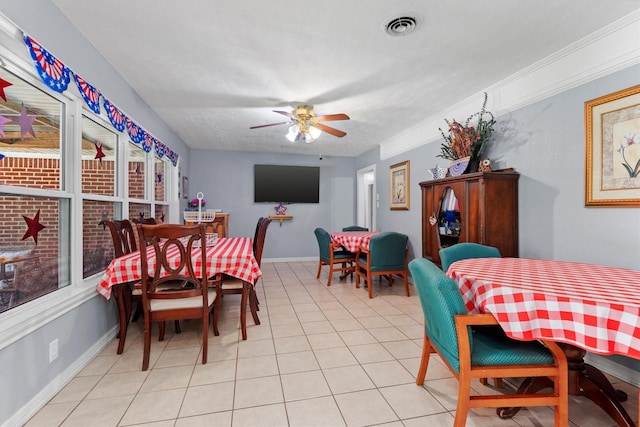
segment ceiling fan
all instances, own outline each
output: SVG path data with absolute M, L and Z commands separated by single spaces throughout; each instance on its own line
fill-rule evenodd
M 349 116 L 343 113 L 326 115 L 319 116 L 315 116 L 312 106 L 306 105 L 299 105 L 293 111 L 289 112 L 278 110 L 273 110 L 274 112 L 290 118 L 289 121 L 268 124 L 250 127 L 252 129 L 274 126 L 285 124 L 290 124 L 289 133 L 285 136 L 292 142 L 296 142 L 302 138 L 305 142 L 310 143 L 318 137 L 322 131 L 338 137 L 343 137 L 347 133 L 326 125 L 319 122 L 327 121 L 350 120 Z

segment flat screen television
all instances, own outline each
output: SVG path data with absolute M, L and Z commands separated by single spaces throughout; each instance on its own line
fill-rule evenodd
M 254 167 L 254 203 L 319 203 L 320 168 L 311 166 L 267 165 L 262 165 L 256 164 Z

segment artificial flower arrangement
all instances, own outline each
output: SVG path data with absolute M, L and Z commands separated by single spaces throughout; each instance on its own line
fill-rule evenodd
M 206 203 L 204 199 L 193 198 L 189 203 L 189 207 L 197 209 L 199 205 L 199 201 L 201 201 L 201 207 L 204 207 Z
M 480 161 L 483 152 L 492 134 L 496 122 L 492 113 L 486 110 L 486 106 L 488 97 L 485 91 L 482 107 L 480 111 L 469 116 L 463 125 L 455 120 L 451 121 L 444 119 L 449 127 L 449 131 L 448 136 L 440 127 L 439 129 L 444 140 L 441 146 L 441 154 L 437 156 L 443 158 L 451 160 L 456 160 L 469 157 L 470 161 Z M 469 124 L 477 117 L 477 123 L 473 126 Z

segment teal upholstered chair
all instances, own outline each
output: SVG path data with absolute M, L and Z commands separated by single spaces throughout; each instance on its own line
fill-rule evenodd
M 496 247 L 482 245 L 477 243 L 467 242 L 463 242 L 444 248 L 440 249 L 439 254 L 443 271 L 446 272 L 451 264 L 456 261 L 464 259 L 481 258 L 502 257 L 500 252 Z
M 341 230 L 344 232 L 353 231 L 369 231 L 369 229 L 365 227 L 355 226 L 356 225 L 352 226 L 345 227 Z
M 328 265 L 330 270 L 327 286 L 331 286 L 332 277 L 335 272 L 344 272 L 345 276 L 350 273 L 352 274 L 354 270 L 353 262 L 355 261 L 355 254 L 346 250 L 340 245 L 332 241 L 330 234 L 322 228 L 316 228 L 314 231 L 319 247 L 319 261 L 317 274 L 317 278 L 320 278 L 321 270 L 323 265 Z
M 566 426 L 568 422 L 568 376 L 566 356 L 556 343 L 549 341 L 518 341 L 508 338 L 504 332 L 495 333 L 496 329 L 482 325 L 498 325 L 492 314 L 468 314 L 457 284 L 432 262 L 419 257 L 408 264 L 421 302 L 426 325 L 421 363 L 415 383 L 423 386 L 432 349 L 437 353 L 459 382 L 458 399 L 454 426 L 464 427 L 469 408 L 482 407 L 555 406 L 555 426 Z M 471 396 L 471 379 L 487 377 L 550 377 L 554 384 L 554 390 L 548 393 L 532 394 L 504 394 Z
M 356 255 L 356 287 L 359 287 L 360 278 L 364 279 L 368 287 L 369 298 L 372 298 L 372 278 L 375 276 L 385 276 L 388 280 L 391 287 L 393 283 L 393 275 L 400 275 L 404 280 L 404 284 L 406 296 L 409 297 L 407 260 L 408 252 L 408 236 L 397 232 L 384 232 L 371 237 L 368 248 L 360 247 Z

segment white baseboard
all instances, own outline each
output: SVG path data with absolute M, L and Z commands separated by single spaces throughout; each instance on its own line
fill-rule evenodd
M 119 325 L 115 325 L 98 341 L 64 371 L 54 379 L 17 412 L 2 424 L 2 427 L 9 427 L 22 426 L 41 409 L 59 392 L 110 343 L 111 343 L 118 331 Z
M 638 371 L 615 362 L 609 358 L 588 352 L 585 357 L 586 362 L 594 366 L 602 371 L 637 387 L 640 387 L 640 378 L 638 375 Z

